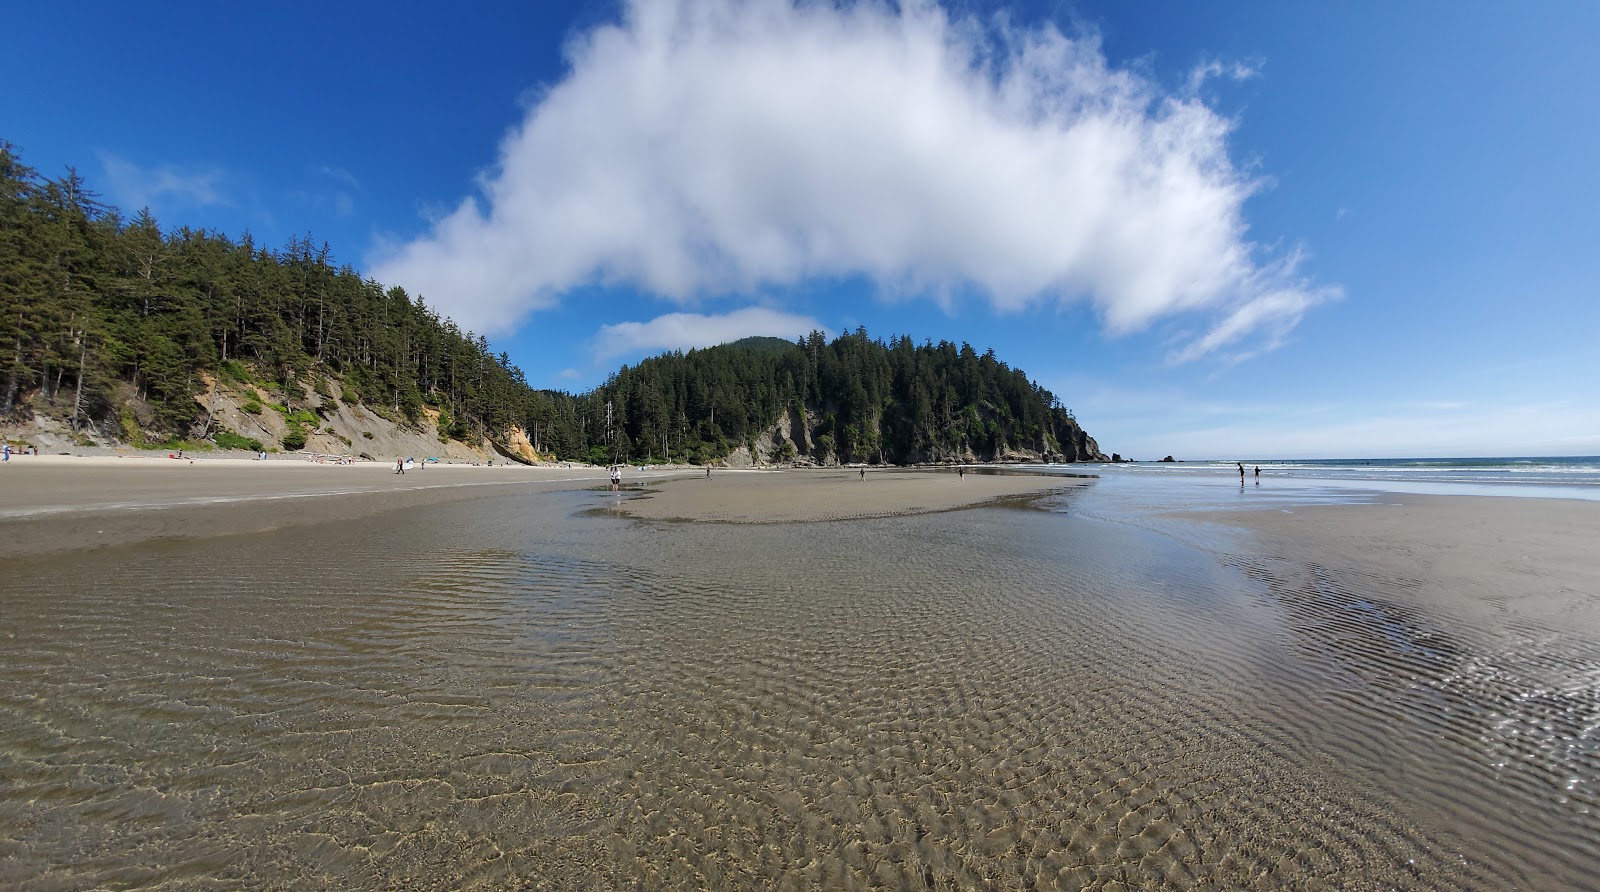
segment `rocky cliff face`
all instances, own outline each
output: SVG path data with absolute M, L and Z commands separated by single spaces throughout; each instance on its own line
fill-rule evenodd
M 819 441 L 819 421 L 815 412 L 790 409 L 755 440 L 755 454 L 742 447 L 731 454 L 725 463 L 733 467 L 758 463 L 784 463 L 838 465 L 845 461 L 835 451 L 819 457 L 816 452 Z M 1074 424 L 1069 437 L 1052 452 L 1009 446 L 997 452 L 934 449 L 924 453 L 914 453 L 904 457 L 903 464 L 958 463 L 985 463 L 1099 462 L 1108 460 L 1094 439 Z M 857 457 L 848 457 L 852 461 L 862 461 Z
M 195 397 L 207 420 L 191 434 L 190 440 L 217 438 L 221 450 L 245 451 L 252 440 L 264 451 L 334 455 L 389 462 L 401 457 L 423 458 L 435 457 L 445 461 L 469 462 L 507 459 L 529 464 L 553 458 L 536 452 L 522 429 L 511 427 L 496 438 L 476 438 L 466 441 L 440 437 L 440 412 L 424 407 L 415 424 L 378 414 L 366 405 L 341 400 L 339 384 L 329 378 L 296 384 L 298 393 L 288 400 L 280 388 L 207 378 L 205 391 Z M 8 425 L 4 436 L 48 452 L 88 452 L 125 448 L 142 441 L 145 408 L 133 393 L 123 394 L 122 430 L 101 430 L 85 424 L 75 433 L 65 419 L 39 411 L 25 423 Z
M 283 394 L 251 384 L 208 382 L 211 389 L 195 398 L 208 412 L 214 430 L 224 430 L 262 443 L 265 448 L 338 455 L 386 461 L 401 457 L 431 457 L 463 462 L 509 459 L 523 463 L 534 463 L 549 458 L 536 453 L 523 430 L 513 427 L 503 432 L 499 438 L 450 439 L 439 436 L 440 412 L 425 407 L 415 424 L 381 415 L 365 405 L 347 403 L 334 395 L 339 385 L 330 379 L 301 385 L 296 404 L 310 407 L 308 411 L 286 412 L 276 407 Z M 304 445 L 296 448 L 296 430 L 304 436 Z

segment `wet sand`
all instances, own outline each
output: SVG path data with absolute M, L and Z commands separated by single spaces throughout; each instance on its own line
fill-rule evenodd
M 1406 593 L 1409 607 L 1438 615 L 1443 620 L 1477 625 L 1533 622 L 1600 639 L 1600 501 L 1380 494 L 1373 505 L 1310 505 L 1289 510 L 1235 511 L 1186 516 L 1190 520 L 1218 521 L 1252 531 L 1262 552 L 1352 574 L 1413 581 Z
M 1600 868 L 1600 504 L 1594 501 L 1378 493 L 1371 504 L 1303 505 L 1288 509 L 1205 512 L 1176 516 L 1182 524 L 1241 531 L 1244 537 L 1211 541 L 1210 551 L 1266 589 L 1274 610 L 1282 612 L 1315 683 L 1307 688 L 1336 728 L 1334 750 L 1353 765 L 1368 765 L 1389 783 L 1448 819 L 1482 848 L 1509 853 L 1513 886 L 1588 889 Z M 1180 538 L 1204 540 L 1192 530 Z
M 299 460 L 200 459 L 195 461 L 149 458 L 26 456 L 0 466 L 0 557 L 148 541 L 260 532 L 293 525 L 352 519 L 384 511 L 478 497 L 505 486 L 515 491 L 546 491 L 596 485 L 605 478 L 604 469 L 436 465 L 396 475 L 393 465 L 367 462 L 350 465 L 322 464 Z
M 334 520 L 318 506 L 261 535 L 152 542 L 5 558 L 0 576 L 0 887 L 47 888 L 1182 888 L 1585 889 L 1600 872 L 1600 640 L 1593 625 L 1595 507 L 1472 499 L 1166 515 L 1152 527 L 1097 484 L 934 473 L 752 472 L 651 479 L 621 495 L 603 491 L 600 468 L 583 479 L 442 487 L 471 496 Z M 371 490 L 333 497 L 396 505 L 398 478 L 365 471 Z M 94 509 L 85 516 L 208 509 Z M 265 497 L 220 506 L 241 514 L 273 501 Z M 723 522 L 654 522 L 640 513 Z
M 294 460 L 245 460 L 29 456 L 8 462 L 0 491 L 0 557 L 152 540 L 259 532 L 291 525 L 353 519 L 377 512 L 489 496 L 496 490 L 546 492 L 607 485 L 607 469 L 590 467 L 432 465 L 396 475 L 392 465 L 366 462 L 346 466 Z M 760 523 L 896 516 L 945 510 L 1013 496 L 1055 490 L 1075 482 L 1036 476 L 941 472 L 870 471 L 863 481 L 857 471 L 718 471 L 708 480 L 699 469 L 627 470 L 619 510 L 638 518 Z
M 621 509 L 630 516 L 659 520 L 686 520 L 728 523 L 766 523 L 807 522 L 899 516 L 949 510 L 1008 498 L 1050 492 L 1084 484 L 1089 480 L 1024 474 L 968 473 L 963 476 L 953 471 L 868 470 L 863 478 L 858 470 L 797 470 L 777 472 L 717 472 L 710 478 L 696 477 L 663 483 L 646 497 L 627 501 Z

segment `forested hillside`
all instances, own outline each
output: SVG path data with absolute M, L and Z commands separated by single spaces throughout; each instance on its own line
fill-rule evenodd
M 906 462 L 1047 457 L 1064 461 L 1094 459 L 1100 452 L 1055 397 L 988 353 L 948 343 L 916 345 L 903 336 L 886 344 L 858 331 L 829 342 L 816 331 L 794 343 L 771 338 L 659 357 L 616 372 L 602 387 L 582 395 L 532 389 L 510 359 L 402 290 L 364 278 L 308 236 L 274 249 L 223 234 L 182 228 L 165 232 L 147 211 L 129 217 L 101 203 L 74 171 L 52 180 L 23 165 L 12 145 L 0 145 L 0 424 L 48 418 L 64 424 L 81 443 L 243 443 L 214 410 L 219 388 L 233 388 L 249 412 L 268 402 L 290 422 L 280 441 L 262 448 L 300 449 L 324 419 L 353 406 L 403 426 L 426 426 L 441 439 L 490 444 L 526 461 L 529 452 L 506 447 L 525 436 L 538 456 L 602 462 L 757 460 Z
M 904 335 L 886 344 L 859 330 L 829 342 L 817 331 L 794 344 L 765 339 L 658 357 L 624 369 L 586 398 L 585 415 L 594 415 L 593 402 L 604 401 L 619 421 L 610 428 L 611 444 L 630 454 L 687 456 L 691 460 L 711 460 L 741 446 L 778 461 L 905 463 L 953 460 L 1047 459 L 1061 461 L 1097 460 L 1100 451 L 1057 398 L 987 352 L 980 355 L 969 346 L 948 343 L 916 345 Z
M 208 419 L 194 396 L 205 389 L 203 378 L 223 370 L 279 388 L 291 404 L 301 392 L 295 381 L 317 372 L 340 382 L 340 397 L 361 403 L 396 421 L 415 423 L 426 405 L 441 411 L 441 428 L 453 436 L 496 435 L 509 426 L 556 425 L 556 396 L 530 389 L 504 353 L 495 355 L 483 338 L 461 331 L 400 288 L 387 288 L 331 261 L 331 249 L 304 237 L 275 250 L 217 233 L 181 228 L 164 234 L 147 211 L 128 218 L 101 203 L 74 172 L 49 180 L 23 165 L 10 144 L 0 143 L 0 378 L 0 417 L 13 420 L 18 412 L 58 414 L 89 438 L 132 441 L 204 436 Z

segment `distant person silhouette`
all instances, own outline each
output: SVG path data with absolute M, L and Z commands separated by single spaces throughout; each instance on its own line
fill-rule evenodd
M 1242 463 L 1238 463 L 1238 468 L 1239 474 L 1241 481 L 1241 485 L 1243 485 L 1245 478 L 1246 474 L 1245 469 Z
M 1254 474 L 1256 485 L 1259 485 L 1259 479 L 1261 474 L 1261 470 L 1258 466 L 1254 466 Z
M 860 471 L 860 479 L 864 482 L 865 474 L 865 470 L 863 467 Z

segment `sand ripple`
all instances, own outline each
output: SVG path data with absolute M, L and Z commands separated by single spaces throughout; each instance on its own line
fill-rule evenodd
M 0 690 L 0 884 L 10 888 L 292 886 L 298 888 L 1450 888 L 1579 887 L 1596 862 L 1594 820 L 1576 789 L 1555 800 L 1561 774 L 1595 778 L 1593 687 L 1570 683 L 1596 668 L 1575 655 L 1491 652 L 1424 627 L 1376 595 L 1382 581 L 1322 579 L 1262 560 L 1227 563 L 1145 531 L 1049 512 L 1005 509 L 796 526 L 652 524 L 577 513 L 603 497 L 583 493 L 501 498 L 252 538 L 103 550 L 85 559 L 16 561 L 0 586 L 7 627 Z M 1487 807 L 1462 779 L 1487 777 L 1499 786 Z

